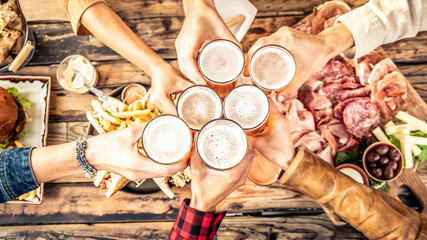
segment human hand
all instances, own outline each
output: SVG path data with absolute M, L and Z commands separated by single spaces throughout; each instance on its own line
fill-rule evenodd
M 198 68 L 197 60 L 197 56 L 200 49 L 205 42 L 218 39 L 227 39 L 241 46 L 241 45 L 235 38 L 217 12 L 214 5 L 213 0 L 184 0 L 183 4 L 186 17 L 183 25 L 175 43 L 180 69 L 190 80 L 198 84 L 206 84 L 204 79 Z
M 176 115 L 176 109 L 175 105 L 172 100 L 171 95 L 181 92 L 193 84 L 185 79 L 180 72 L 169 64 L 165 64 L 165 65 L 158 68 L 152 72 L 152 84 L 149 101 L 161 110 L 162 112 Z
M 248 137 L 251 143 L 262 155 L 275 164 L 285 170 L 288 168 L 292 161 L 295 153 L 295 151 L 292 140 L 288 123 L 284 115 L 277 110 L 271 99 L 269 99 L 270 103 L 270 113 L 268 125 L 266 127 L 260 134 L 249 136 Z
M 236 166 L 230 169 L 221 171 L 222 170 L 215 170 L 207 167 L 200 159 L 195 149 L 193 148 L 190 159 L 190 166 L 192 179 L 191 184 L 192 194 L 192 198 L 190 203 L 190 207 L 203 212 L 215 212 L 216 206 L 236 189 L 243 185 L 246 181 L 250 166 L 254 156 L 255 152 L 252 146 L 248 143 L 248 150 L 243 160 Z
M 283 102 L 297 97 L 298 89 L 309 79 L 311 75 L 322 68 L 328 61 L 353 45 L 353 38 L 350 31 L 342 24 L 340 23 L 332 27 L 327 29 L 319 34 L 315 35 L 296 30 L 286 26 L 281 28 L 272 35 L 258 39 L 250 49 L 248 53 L 246 61 L 247 67 L 245 71 L 245 75 L 248 76 L 248 65 L 253 54 L 261 47 L 271 44 L 282 46 L 291 52 L 296 62 L 296 71 L 295 76 L 291 83 L 282 90 L 276 95 L 279 102 Z
M 169 165 L 159 164 L 153 161 L 147 157 L 139 153 L 137 145 L 139 140 L 146 125 L 146 123 L 119 130 L 117 130 L 87 139 L 86 156 L 88 162 L 98 170 L 102 169 L 119 174 L 133 181 L 137 181 L 149 178 L 170 176 L 179 171 L 183 171 L 188 165 L 188 160 Z

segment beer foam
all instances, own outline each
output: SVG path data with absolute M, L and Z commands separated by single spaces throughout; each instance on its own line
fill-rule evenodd
M 226 83 L 230 82 L 235 79 L 240 75 L 243 70 L 244 66 L 244 57 L 242 52 L 240 48 L 236 45 L 229 41 L 225 40 L 217 40 L 211 42 L 203 48 L 199 55 L 198 59 L 200 71 L 202 72 L 207 79 L 217 83 Z
M 266 89 L 273 90 L 280 90 L 287 86 L 291 82 L 294 77 L 296 69 L 296 65 L 294 60 L 291 54 L 287 51 L 279 47 L 271 46 L 268 46 L 261 48 L 253 55 L 250 66 L 251 74 L 254 81 L 260 86 Z
M 183 92 L 180 96 L 178 102 L 178 114 L 192 129 L 196 130 L 200 130 L 202 127 L 204 125 L 211 120 L 221 117 L 222 113 L 222 105 L 220 97 L 216 94 L 214 90 L 204 86 L 193 86 Z
M 209 123 L 203 128 L 198 137 L 197 148 L 199 155 L 204 162 L 209 166 L 216 169 L 227 169 L 236 166 L 244 157 L 246 153 L 248 145 L 246 135 L 242 129 L 235 123 L 224 119 L 220 119 Z
M 237 122 L 243 129 L 248 130 L 255 128 L 263 123 L 266 119 L 269 113 L 269 103 L 267 97 L 262 90 L 254 86 L 250 85 L 245 85 L 236 88 L 232 90 L 226 98 L 224 104 L 224 114 L 226 118 L 231 119 Z
M 144 150 L 149 157 L 157 162 L 167 164 L 176 162 L 185 158 L 192 145 L 192 135 L 186 124 L 180 119 L 176 117 L 167 115 L 163 115 L 150 121 L 145 128 L 142 138 L 142 143 L 144 147 Z

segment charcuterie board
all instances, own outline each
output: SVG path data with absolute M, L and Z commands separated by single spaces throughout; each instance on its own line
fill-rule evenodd
M 314 8 L 314 12 L 293 26 L 295 29 L 314 34 L 317 34 L 325 28 L 331 27 L 339 16 L 349 11 L 351 8 L 344 3 L 336 1 L 332 1 Z M 406 96 L 402 97 L 402 101 L 397 104 L 397 110 L 391 110 L 391 117 L 385 117 L 387 112 L 378 105 L 373 94 L 363 97 L 371 98 L 377 105 L 381 113 L 378 125 L 382 128 L 387 123 L 398 110 L 406 111 L 410 114 L 422 120 L 427 120 L 427 105 L 403 75 L 391 61 L 390 61 L 394 68 L 393 70 L 399 73 L 403 79 L 403 83 L 406 83 Z M 388 183 L 387 193 L 399 200 L 398 193 L 400 187 L 406 187 L 416 199 L 419 206 L 417 210 L 427 216 L 427 189 L 414 170 L 410 168 L 404 170 L 402 174 L 394 180 Z M 359 76 L 360 70 L 357 64 L 363 61 L 363 57 L 357 60 L 352 60 L 348 59 L 342 54 L 343 59 L 341 61 L 350 63 L 355 68 L 356 80 L 362 85 L 358 87 L 362 88 L 366 86 L 371 87 L 371 91 L 375 91 L 372 86 L 367 83 L 362 84 L 363 76 Z M 370 70 L 373 72 L 373 66 L 382 60 L 389 58 L 385 51 L 380 47 L 369 53 L 374 55 L 375 61 Z M 335 225 L 343 225 L 343 222 L 338 221 L 332 213 L 324 208 L 325 212 Z M 299 100 L 307 106 L 315 116 L 315 111 L 311 110 L 306 101 L 299 96 Z M 308 90 L 318 92 L 322 95 L 321 90 Z M 323 14 L 331 14 L 328 16 L 318 16 Z M 306 94 L 301 97 L 310 96 Z M 315 124 L 319 124 L 317 120 Z M 326 85 L 331 83 L 324 83 Z M 313 83 L 310 87 L 315 85 Z M 328 81 L 327 79 L 322 81 Z

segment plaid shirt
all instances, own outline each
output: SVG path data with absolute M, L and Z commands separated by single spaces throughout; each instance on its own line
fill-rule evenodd
M 195 240 L 213 239 L 217 231 L 220 224 L 225 216 L 225 212 L 217 213 L 211 213 L 201 212 L 190 207 L 190 199 L 186 198 L 183 202 L 180 208 L 177 218 L 169 235 L 169 239 L 176 240 L 188 239 Z

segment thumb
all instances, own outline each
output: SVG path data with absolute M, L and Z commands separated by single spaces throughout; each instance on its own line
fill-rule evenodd
M 161 98 L 151 100 L 151 96 L 150 98 L 150 102 L 156 105 L 161 111 L 165 113 L 170 114 L 176 115 L 176 107 L 171 98 L 167 96 L 166 96 L 159 97 Z

